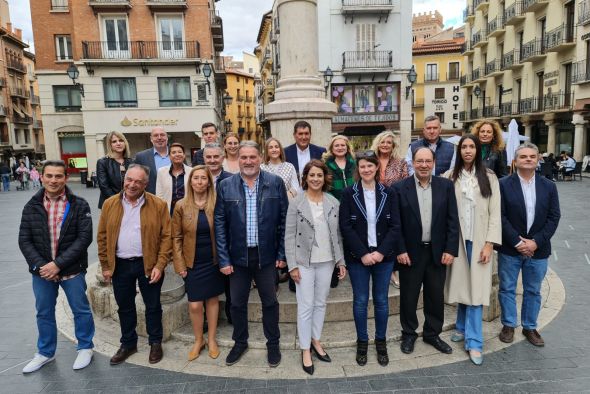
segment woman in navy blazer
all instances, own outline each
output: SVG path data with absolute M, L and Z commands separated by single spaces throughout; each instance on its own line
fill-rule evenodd
M 367 361 L 368 335 L 367 330 L 367 310 L 369 294 L 369 281 L 373 280 L 372 291 L 376 327 L 375 341 L 379 364 L 385 366 L 389 362 L 386 343 L 386 335 L 389 312 L 388 296 L 389 282 L 394 266 L 395 254 L 394 245 L 400 231 L 399 216 L 395 211 L 398 206 L 395 194 L 379 182 L 379 162 L 373 151 L 368 151 L 363 154 L 357 154 L 357 182 L 344 190 L 340 205 L 339 221 L 343 242 L 344 254 L 353 290 L 353 312 L 357 334 L 357 351 L 356 360 L 359 365 L 365 365 Z

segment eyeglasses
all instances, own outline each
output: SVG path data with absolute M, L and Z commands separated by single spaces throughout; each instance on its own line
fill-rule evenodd
M 356 155 L 357 160 L 363 159 L 366 158 L 376 157 L 376 153 L 372 150 L 367 150 L 365 151 L 357 152 Z

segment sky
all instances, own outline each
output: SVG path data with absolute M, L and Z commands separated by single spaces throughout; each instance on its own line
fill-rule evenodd
M 274 0 L 222 0 L 215 4 L 223 19 L 225 46 L 224 54 L 233 56 L 237 59 L 241 59 L 243 50 L 252 53 L 254 49 L 262 15 L 271 9 Z M 439 10 L 444 17 L 445 27 L 458 26 L 462 24 L 462 13 L 466 3 L 466 0 L 413 0 L 413 13 Z M 11 19 L 14 27 L 23 29 L 23 40 L 31 44 L 31 49 L 34 49 L 30 12 L 29 0 L 8 0 L 10 7 Z M 321 2 L 330 0 L 317 0 Z

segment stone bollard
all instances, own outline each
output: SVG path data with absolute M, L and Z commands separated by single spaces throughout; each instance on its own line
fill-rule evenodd
M 489 305 L 483 307 L 483 320 L 489 322 L 494 320 L 499 317 L 501 311 L 498 296 L 499 288 L 498 265 L 498 259 L 497 252 L 494 251 L 493 255 L 492 264 L 492 286 L 490 294 Z

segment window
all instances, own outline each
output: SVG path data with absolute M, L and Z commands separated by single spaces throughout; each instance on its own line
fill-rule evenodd
M 30 138 L 29 130 L 28 129 L 24 129 L 24 134 L 25 144 L 29 144 L 31 143 Z
M 161 107 L 186 106 L 191 106 L 190 77 L 180 77 L 176 78 L 158 78 L 159 98 Z
M 435 88 L 435 99 L 444 99 L 445 97 L 445 88 Z
M 445 113 L 443 112 L 435 112 L 434 115 L 439 117 L 440 121 L 441 124 L 445 122 Z
M 81 104 L 80 91 L 78 87 L 74 86 L 67 85 L 65 86 L 53 86 L 54 102 L 56 112 L 77 112 L 81 111 Z
M 425 81 L 438 81 L 438 69 L 437 64 L 427 64 L 426 67 L 426 72 Z
M 184 57 L 183 24 L 183 20 L 181 15 L 166 15 L 158 18 L 159 30 L 159 35 L 161 43 L 160 56 L 167 58 Z
M 448 79 L 451 80 L 458 80 L 460 77 L 460 63 L 458 62 L 452 62 L 450 63 L 449 64 L 449 74 Z
M 68 9 L 68 0 L 51 0 L 51 10 L 54 11 L 67 11 Z
M 103 46 L 104 56 L 111 59 L 124 58 L 130 57 L 129 48 L 130 44 L 128 38 L 127 20 L 125 15 L 119 16 L 108 16 L 103 19 L 103 40 L 107 42 Z
M 73 57 L 71 39 L 70 35 L 55 35 L 56 49 L 56 60 L 71 60 Z
M 134 78 L 103 78 L 103 83 L 105 107 L 109 108 L 128 107 L 137 107 L 137 96 L 135 80 Z
M 399 112 L 399 84 L 380 84 L 378 85 L 332 85 L 332 100 L 337 106 L 339 113 L 361 113 L 384 112 Z

